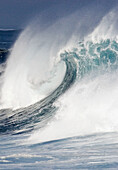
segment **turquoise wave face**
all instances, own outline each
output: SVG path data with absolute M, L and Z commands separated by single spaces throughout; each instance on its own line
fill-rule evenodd
M 107 40 L 102 40 L 98 43 L 95 43 L 91 41 L 82 42 L 78 42 L 77 47 L 72 49 L 73 50 L 69 52 L 65 51 L 65 52 L 61 54 L 62 59 L 69 58 L 75 58 L 77 63 L 78 63 L 78 77 L 81 78 L 85 75 L 90 73 L 92 72 L 97 73 L 101 73 L 110 72 L 117 69 L 118 67 L 118 44 L 115 40 L 105 39 Z

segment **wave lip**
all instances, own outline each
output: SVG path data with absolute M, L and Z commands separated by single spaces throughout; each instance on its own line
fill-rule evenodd
M 111 23 L 117 11 L 115 10 L 105 16 L 91 34 L 83 33 L 85 38 L 79 38 L 83 36 L 78 35 L 83 25 L 77 23 L 77 20 L 72 20 L 77 14 L 69 16 L 68 18 L 58 21 L 44 30 L 36 25 L 35 29 L 33 23 L 23 31 L 14 45 L 13 50 L 9 58 L 4 76 L 4 82 L 2 90 L 2 96 L 3 108 L 13 108 L 10 110 L 1 110 L 5 112 L 10 111 L 11 113 L 5 118 L 1 119 L 1 127 L 3 126 L 3 122 L 5 122 L 4 128 L 6 133 L 8 129 L 8 124 L 11 128 L 11 131 L 19 132 L 35 129 L 35 127 L 40 127 L 38 133 L 31 137 L 34 141 L 40 133 L 40 141 L 64 138 L 80 134 L 94 133 L 112 131 L 116 130 L 117 124 L 116 118 L 117 106 L 116 107 L 117 93 L 117 85 L 118 56 L 117 25 L 117 19 L 113 22 L 112 26 L 109 26 L 109 22 Z M 73 31 L 72 22 L 76 29 Z M 101 36 L 99 36 L 101 28 L 102 30 Z M 115 114 L 113 118 L 111 117 L 112 113 Z M 62 130 L 65 126 L 66 123 L 66 127 L 64 131 Z M 106 20 L 110 17 L 110 21 Z M 109 99 L 111 95 L 113 99 Z M 108 27 L 106 35 L 105 32 Z M 84 18 L 82 24 L 84 24 Z M 69 29 L 66 30 L 67 26 Z
M 76 63 L 72 58 L 71 60 L 66 58 L 62 60 L 64 60 L 66 65 L 66 72 L 62 82 L 51 94 L 40 101 L 35 103 L 30 106 L 23 108 L 21 108 L 16 110 L 8 109 L 0 110 L 1 117 L 0 120 L 0 134 L 9 134 L 7 133 L 14 134 L 19 134 L 29 132 L 37 128 L 42 128 L 55 114 L 58 109 L 58 107 L 56 107 L 55 108 L 54 103 L 59 97 L 60 96 L 65 93 L 74 82 L 76 79 L 76 73 L 77 69 L 76 67 Z M 9 115 L 7 114 L 8 112 L 9 114 Z

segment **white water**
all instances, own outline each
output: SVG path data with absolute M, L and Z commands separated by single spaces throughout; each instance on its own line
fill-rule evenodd
M 100 19 L 104 12 L 103 10 L 99 15 L 97 15 L 93 18 L 94 13 L 100 10 L 99 4 L 95 9 L 91 6 L 84 7 L 79 9 L 78 11 L 71 15 L 60 19 L 51 25 L 52 24 L 43 23 L 39 20 L 34 21 L 23 31 L 13 47 L 12 52 L 7 63 L 7 67 L 4 76 L 4 81 L 2 89 L 1 100 L 1 108 L 10 107 L 14 109 L 27 106 L 40 100 L 51 93 L 62 81 L 65 73 L 65 67 L 63 63 L 64 62 L 60 63 L 60 58 L 59 54 L 65 50 L 71 49 L 78 40 L 82 39 L 86 35 L 93 29 Z
M 13 50 L 8 61 L 7 66 L 4 77 L 4 82 L 2 90 L 2 103 L 3 103 L 2 107 L 11 107 L 15 109 L 15 108 L 24 107 L 36 102 L 50 94 L 62 81 L 65 74 L 65 66 L 63 62 L 58 58 L 58 52 L 63 44 L 66 43 L 66 40 L 62 43 L 64 37 L 55 38 L 55 41 L 53 37 L 54 35 L 52 34 L 57 34 L 54 36 L 59 36 L 59 34 L 54 33 L 51 31 L 52 27 L 45 31 L 40 33 L 40 31 L 36 32 L 38 30 L 36 29 L 33 30 L 33 26 L 32 25 L 26 29 L 20 36 L 13 48 Z
M 95 30 L 88 36 L 88 34 L 92 29 L 96 23 L 92 23 L 94 19 L 89 23 L 89 18 L 90 16 L 83 19 L 79 22 L 77 22 L 77 13 L 67 18 L 62 19 L 57 22 L 49 27 L 42 30 L 39 25 L 31 24 L 20 36 L 14 46 L 12 52 L 8 61 L 6 70 L 4 76 L 4 82 L 2 90 L 2 107 L 11 107 L 14 109 L 21 107 L 25 107 L 40 100 L 51 93 L 62 81 L 65 74 L 65 68 L 64 63 L 60 61 L 60 56 L 59 58 L 60 51 L 67 50 L 71 51 L 71 47 L 72 48 L 76 42 L 76 40 L 80 40 L 80 37 L 89 39 L 97 41 L 100 34 L 100 39 L 104 38 L 117 38 L 117 32 L 116 28 L 117 24 L 117 19 L 115 20 L 116 15 L 117 17 L 117 10 L 111 12 L 107 15 L 102 20 Z M 63 138 L 79 135 L 82 135 L 91 133 L 102 132 L 117 131 L 118 127 L 118 118 L 117 114 L 118 110 L 117 104 L 118 98 L 118 90 L 117 86 L 118 82 L 118 73 L 117 71 L 113 73 L 109 73 L 95 77 L 91 75 L 87 77 L 80 81 L 76 81 L 75 85 L 64 94 L 56 103 L 59 109 L 55 117 L 46 125 L 44 129 L 39 130 L 35 133 L 30 136 L 29 140 L 31 142 L 40 142 Z M 84 23 L 88 30 L 83 30 Z M 110 15 L 111 17 L 110 22 L 107 21 Z M 81 19 L 83 12 L 80 16 Z M 90 25 L 91 29 L 88 29 Z M 36 26 L 34 29 L 34 25 Z
M 118 86 L 117 88 L 118 80 L 118 72 L 116 73 L 103 75 L 96 78 L 92 78 L 90 77 L 86 78 L 82 81 L 75 84 L 64 96 L 60 98 L 56 105 L 60 107 L 57 114 L 56 115 L 52 121 L 48 123 L 48 124 L 44 129 L 33 134 L 30 136 L 29 141 L 34 143 L 48 141 L 58 139 L 75 136 L 88 134 L 92 133 L 107 132 L 117 131 L 118 127 L 118 107 L 117 103 L 118 99 Z
M 105 132 L 111 132 L 118 131 L 118 103 L 117 105 L 118 97 L 118 71 L 113 71 L 100 75 L 92 75 L 86 76 L 82 81 L 76 81 L 75 85 L 64 94 L 56 103 L 59 109 L 55 117 L 49 122 L 45 128 L 38 131 L 31 135 L 28 142 L 34 143 L 48 141 L 58 139 L 87 134 Z M 115 20 L 116 12 L 113 11 L 104 17 L 93 33 L 88 36 L 87 39 L 90 38 L 95 41 L 101 40 L 96 38 L 100 36 L 102 39 L 108 38 L 112 38 L 117 39 L 117 31 L 113 34 L 117 24 L 117 19 Z M 106 21 L 111 13 L 115 21 L 114 21 L 112 25 L 110 30 L 108 25 L 111 24 L 112 18 L 109 23 L 108 20 L 106 24 Z M 104 36 L 100 33 L 101 28 Z M 108 30 L 105 37 L 106 28 Z

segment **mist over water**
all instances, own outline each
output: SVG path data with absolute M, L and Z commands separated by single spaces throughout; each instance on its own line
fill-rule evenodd
M 16 108 L 24 107 L 32 104 L 36 102 L 50 94 L 62 81 L 65 73 L 65 67 L 63 63 L 60 58 L 60 53 L 66 50 L 70 50 L 76 45 L 78 41 L 80 41 L 86 37 L 95 27 L 99 22 L 102 17 L 106 11 L 101 11 L 101 13 L 93 18 L 94 13 L 100 10 L 100 5 L 96 6 L 94 10 L 93 8 L 94 2 L 91 7 L 91 4 L 86 7 L 86 5 L 82 7 L 78 10 L 68 16 L 62 18 L 55 21 L 51 24 L 45 24 L 45 20 L 43 21 L 40 17 L 31 22 L 21 34 L 15 44 L 14 44 L 12 52 L 7 63 L 7 67 L 4 76 L 4 82 L 2 90 L 2 95 L 1 99 L 3 108 L 7 107 Z M 59 66 L 57 66 L 61 61 L 60 72 L 59 70 Z
M 72 66 L 77 70 L 75 83 L 53 103 L 54 107 L 58 108 L 57 112 L 47 124 L 36 132 L 31 135 L 29 141 L 39 142 L 86 134 L 100 132 L 117 131 L 117 87 L 118 48 L 117 37 L 117 27 L 118 23 L 117 16 L 117 7 L 110 10 L 103 10 L 100 5 L 94 7 L 94 3 L 86 7 L 85 6 L 79 10 L 54 22 L 51 24 L 45 24 L 37 18 L 29 24 L 24 31 L 23 31 L 14 45 L 11 53 L 7 62 L 7 66 L 4 74 L 4 78 L 1 93 L 1 108 L 12 108 L 13 110 L 29 106 L 44 99 L 53 93 L 61 84 L 67 72 L 66 62 L 75 62 Z M 101 9 L 102 9 L 98 16 L 94 14 Z
M 118 33 L 118 4 L 117 0 L 87 0 L 86 2 L 82 0 L 73 0 L 73 3 L 68 0 L 67 6 L 59 0 L 59 2 L 44 11 L 33 19 L 21 33 L 11 48 L 6 50 L 10 54 L 5 62 L 0 65 L 0 169 L 7 169 L 56 169 L 118 169 L 118 103 Z M 2 33 L 1 38 L 7 40 L 5 47 L 8 47 L 9 40 L 9 36 L 12 37 L 10 30 L 1 30 Z M 17 34 L 17 30 L 14 30 L 12 33 Z M 69 10 L 69 3 L 73 4 Z M 4 46 L 4 42 L 0 43 Z M 4 34 L 6 31 L 8 34 Z
M 29 142 L 34 142 L 34 143 L 53 140 L 63 138 L 93 133 L 110 132 L 116 132 L 118 128 L 118 117 L 117 113 L 118 107 L 117 108 L 118 92 L 118 87 L 117 89 L 118 80 L 117 76 L 118 72 L 117 70 L 118 66 L 118 58 L 117 25 L 117 7 L 115 10 L 111 11 L 105 16 L 103 18 L 100 23 L 93 31 L 93 32 L 84 37 L 83 43 L 80 43 L 80 45 L 71 44 L 71 47 L 66 49 L 68 53 L 68 57 L 74 57 L 78 65 L 78 77 L 75 84 L 61 97 L 60 96 L 59 100 L 54 104 L 59 108 L 56 115 L 47 125 L 43 130 L 40 130 L 33 134 L 29 137 Z M 77 47 L 79 49 L 73 49 Z M 83 57 L 83 59 L 80 58 Z

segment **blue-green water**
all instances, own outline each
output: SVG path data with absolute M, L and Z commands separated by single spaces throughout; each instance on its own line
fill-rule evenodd
M 0 169 L 117 169 L 118 165 L 118 135 L 117 131 L 118 125 L 117 113 L 118 109 L 117 105 L 118 93 L 117 83 L 118 83 L 117 77 L 118 71 L 118 44 L 116 39 L 107 38 L 99 41 L 83 40 L 78 42 L 75 46 L 68 50 L 63 50 L 60 54 L 60 61 L 55 65 L 55 69 L 51 71 L 50 75 L 47 80 L 43 79 L 37 83 L 32 78 L 28 83 L 27 88 L 32 87 L 35 92 L 39 84 L 44 92 L 48 86 L 48 85 L 53 86 L 55 78 L 53 82 L 53 77 L 57 77 L 56 82 L 58 79 L 58 75 L 60 80 L 57 86 L 42 99 L 31 104 L 31 105 L 19 107 L 14 109 L 2 106 L 4 100 L 1 100 L 0 121 Z M 14 85 L 13 92 L 20 91 L 23 87 L 27 92 L 22 83 L 18 85 L 21 80 L 25 81 L 23 73 L 26 71 L 21 68 L 19 73 L 18 71 L 20 63 L 25 62 L 26 53 L 21 52 L 24 56 L 16 60 L 14 54 L 21 55 L 21 53 L 15 49 L 17 49 L 17 41 L 15 47 L 11 47 L 19 33 L 15 31 L 1 31 L 0 34 L 2 44 L 1 49 L 7 49 L 11 48 L 11 53 L 7 61 L 7 66 L 2 64 L 1 67 L 4 73 L 1 74 L 1 83 L 2 81 L 1 89 L 10 88 L 6 94 L 8 99 L 14 100 L 13 104 L 15 105 L 17 100 L 20 100 L 20 93 L 16 96 L 11 96 L 8 92 L 13 89 L 9 85 L 4 87 L 4 82 L 8 83 L 5 78 L 9 79 L 11 84 L 14 84 L 12 80 L 15 80 L 10 78 L 16 74 L 17 76 L 15 83 L 18 87 L 18 90 Z M 15 60 L 11 68 L 13 68 L 13 72 L 8 74 L 9 69 L 7 69 L 11 63 L 10 57 Z M 37 48 L 30 48 L 32 44 L 28 43 L 30 53 L 34 54 L 33 52 L 38 53 Z M 18 41 L 18 47 L 22 50 L 22 46 L 19 46 L 20 39 Z M 29 68 L 28 62 L 25 63 L 25 67 Z M 24 96 L 21 100 L 25 98 L 25 90 L 24 92 Z M 1 96 L 5 94 L 2 91 Z M 14 69 L 15 63 L 17 67 Z M 32 40 L 33 44 L 36 42 Z

